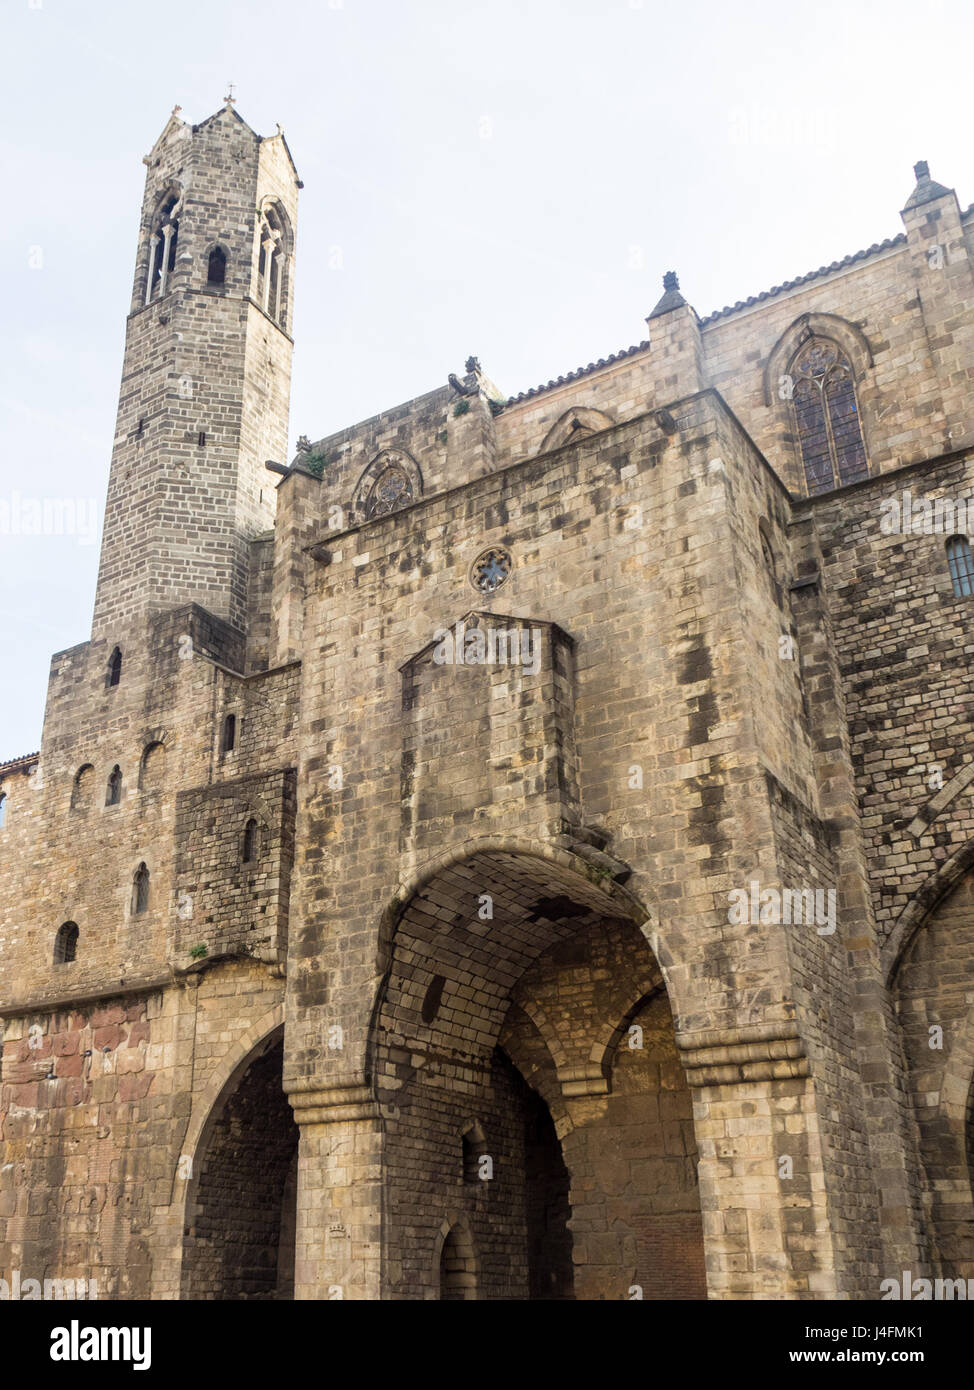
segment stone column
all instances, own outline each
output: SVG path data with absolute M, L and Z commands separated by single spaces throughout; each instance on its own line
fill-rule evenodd
M 835 1255 L 827 1205 L 826 1182 L 814 1091 L 798 1028 L 778 1023 L 711 1033 L 706 1039 L 680 1039 L 686 1075 L 693 1092 L 695 1129 L 699 1154 L 698 1171 L 709 1297 L 716 1299 L 836 1298 L 837 1294 Z
M 382 1180 L 382 1124 L 378 1106 L 365 1086 L 329 1090 L 293 1088 L 288 1096 L 300 1129 L 295 1260 L 295 1300 L 378 1300 L 381 1296 L 383 1205 Z

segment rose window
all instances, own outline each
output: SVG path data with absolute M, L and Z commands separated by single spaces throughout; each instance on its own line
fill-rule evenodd
M 511 556 L 506 550 L 499 548 L 491 548 L 483 553 L 474 563 L 471 570 L 471 582 L 478 591 L 489 594 L 495 592 L 509 577 L 513 563 Z

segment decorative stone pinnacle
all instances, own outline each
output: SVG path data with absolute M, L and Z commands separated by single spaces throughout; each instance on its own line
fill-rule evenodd
M 678 274 L 674 271 L 666 271 L 663 277 L 663 287 L 665 291 L 678 290 L 679 288 Z
M 468 373 L 478 373 L 481 371 L 479 360 L 476 356 L 470 356 L 466 359 L 465 366 L 465 371 Z
M 918 162 L 914 166 L 914 174 L 918 181 L 929 178 L 929 166 L 927 161 L 923 160 Z
M 312 450 L 312 446 L 310 441 L 306 435 L 302 435 L 297 439 L 296 451 L 300 453 L 310 453 Z

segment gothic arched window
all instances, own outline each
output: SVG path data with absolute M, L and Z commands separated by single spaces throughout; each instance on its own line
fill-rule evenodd
M 150 876 L 146 865 L 143 861 L 139 866 L 133 880 L 132 914 L 140 914 L 147 911 L 149 902 L 149 892 Z
M 119 766 L 115 765 L 108 779 L 106 799 L 106 805 L 110 806 L 119 804 L 121 800 L 122 784 L 122 774 Z
M 6 815 L 7 798 L 6 793 L 0 792 L 0 830 L 4 827 Z
M 969 541 L 966 536 L 956 535 L 949 538 L 946 544 L 948 566 L 955 596 L 974 596 L 974 559 Z
M 181 209 L 181 201 L 179 197 L 172 195 L 165 200 L 155 219 L 150 239 L 150 257 L 145 300 L 147 304 L 153 300 L 162 298 L 167 292 L 169 278 L 175 268 L 179 226 L 178 216 Z
M 798 441 L 800 445 L 807 493 L 815 495 L 868 477 L 869 473 L 851 366 L 834 341 L 819 338 L 805 344 L 794 358 L 789 372 Z
M 58 930 L 55 940 L 53 958 L 53 965 L 72 963 L 76 959 L 79 930 L 76 924 L 72 922 L 65 922 Z
M 261 306 L 268 315 L 283 326 L 287 318 L 288 265 L 290 250 L 290 238 L 286 216 L 278 205 L 270 204 L 263 210 L 260 220 L 260 246 L 258 258 L 257 299 Z
M 373 486 L 366 503 L 366 517 L 371 519 L 389 514 L 411 503 L 414 499 L 412 484 L 404 470 L 394 465 L 386 468 L 380 475 Z
M 113 651 L 109 660 L 106 678 L 106 685 L 108 689 L 119 685 L 122 665 L 122 654 L 120 649 L 117 645 Z

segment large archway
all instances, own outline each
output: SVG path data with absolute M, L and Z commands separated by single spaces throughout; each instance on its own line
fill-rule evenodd
M 283 1029 L 277 1028 L 256 1046 L 226 1085 L 207 1119 L 197 1147 L 187 1199 L 181 1293 L 185 1299 L 287 1299 L 293 1297 L 298 1143 L 299 1132 L 282 1087 Z
M 691 1100 L 676 1046 L 663 977 L 639 925 L 646 913 L 613 883 L 530 854 L 485 850 L 444 868 L 415 892 L 400 914 L 391 945 L 391 964 L 373 1024 L 372 1059 L 385 1130 L 386 1250 L 384 1296 L 394 1298 L 564 1299 L 705 1298 L 706 1286 Z M 476 1289 L 459 1294 L 446 1275 L 476 1260 Z M 449 1264 L 442 1266 L 443 1231 L 455 1229 L 463 1217 L 463 1254 L 451 1246 Z
M 952 887 L 913 928 L 913 936 L 903 947 L 892 982 L 892 995 L 900 1024 L 908 1084 L 918 1128 L 926 1205 L 930 1218 L 934 1259 L 946 1277 L 974 1279 L 974 1007 L 972 1003 L 974 944 L 974 869 L 969 869 L 954 879 Z

